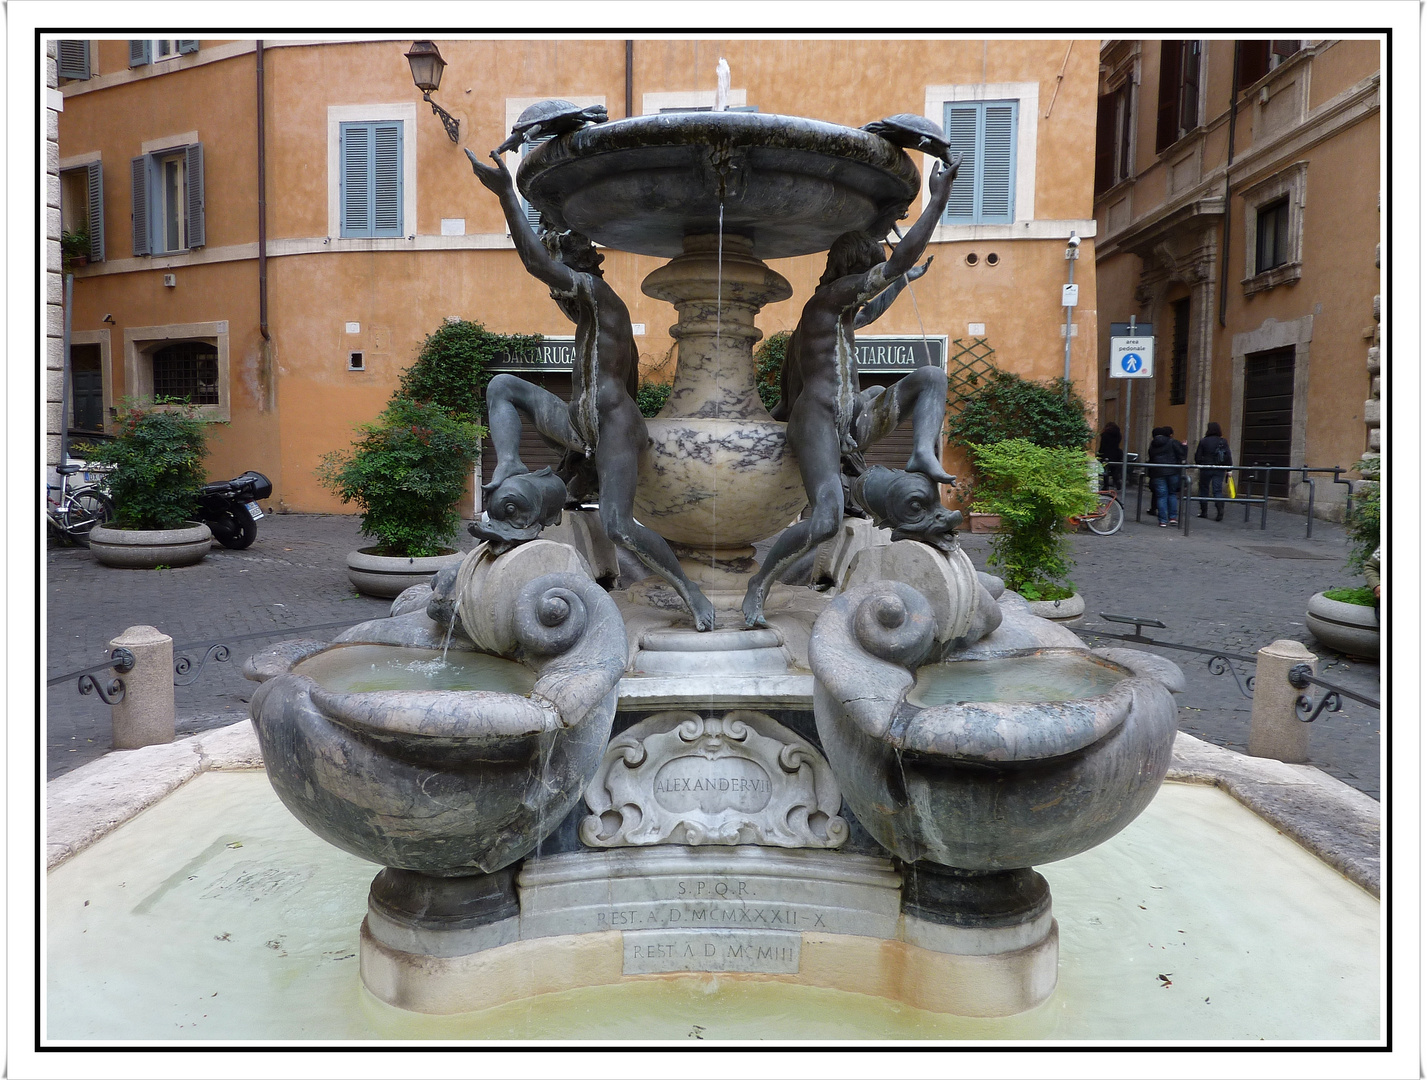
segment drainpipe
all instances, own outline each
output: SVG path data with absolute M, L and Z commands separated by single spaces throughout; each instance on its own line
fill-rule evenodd
M 257 149 L 258 263 L 260 332 L 265 342 L 271 342 L 268 322 L 267 256 L 266 235 L 266 196 L 264 49 L 262 40 L 256 40 L 256 75 Z
M 1218 319 L 1220 327 L 1226 326 L 1230 224 L 1231 218 L 1230 181 L 1231 169 L 1234 157 L 1236 120 L 1241 57 L 1241 42 L 1234 41 L 1231 90 L 1231 110 L 1229 122 L 1227 156 L 1225 176 L 1223 222 Z
M 633 58 L 634 44 L 633 40 L 626 40 L 625 45 L 625 118 L 633 116 Z

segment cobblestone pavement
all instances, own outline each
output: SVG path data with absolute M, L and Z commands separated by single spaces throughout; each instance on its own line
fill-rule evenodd
M 205 642 L 232 642 L 231 659 L 222 665 L 209 661 L 194 685 L 176 688 L 178 728 L 185 735 L 242 718 L 254 687 L 239 674 L 242 662 L 257 649 L 296 634 L 295 628 L 339 621 L 349 624 L 386 614 L 389 602 L 357 595 L 346 579 L 344 553 L 364 544 L 353 516 L 292 514 L 265 517 L 254 545 L 242 553 L 216 548 L 199 566 L 161 571 L 129 571 L 100 567 L 85 549 L 52 547 L 47 551 L 47 678 L 106 660 L 109 640 L 133 624 L 155 625 L 196 660 L 203 654 L 180 646 Z M 1257 512 L 1247 525 L 1231 511 L 1224 522 L 1192 520 L 1191 536 L 1131 519 L 1110 538 L 1083 533 L 1072 538 L 1077 564 L 1072 576 L 1087 601 L 1086 625 L 1104 625 L 1098 612 L 1150 616 L 1168 625 L 1146 633 L 1163 640 L 1250 655 L 1276 638 L 1300 639 L 1320 657 L 1319 676 L 1380 700 L 1378 664 L 1349 660 L 1314 641 L 1305 626 L 1305 601 L 1320 588 L 1357 583 L 1343 566 L 1347 550 L 1341 526 L 1319 521 L 1307 540 L 1303 516 L 1269 511 L 1267 530 L 1259 531 Z M 1379 797 L 1380 733 L 1379 712 L 1347 699 L 1341 713 L 1323 715 L 1311 726 L 1310 752 L 1314 765 L 1375 797 Z M 1188 690 L 1179 698 L 1181 729 L 1206 740 L 1244 752 L 1247 745 L 1250 705 L 1229 675 L 1211 675 L 1202 656 L 1154 649 L 1178 662 L 1188 675 Z M 94 696 L 79 697 L 73 679 L 47 689 L 46 765 L 50 779 L 101 755 L 110 749 L 110 709 Z M 978 568 L 988 569 L 989 536 L 963 534 L 962 542 Z M 336 627 L 300 635 L 325 639 L 339 631 Z

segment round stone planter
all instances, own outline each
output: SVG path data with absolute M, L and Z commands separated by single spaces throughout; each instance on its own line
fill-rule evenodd
M 150 569 L 193 565 L 201 561 L 211 548 L 212 536 L 209 526 L 201 523 L 191 522 L 184 528 L 157 530 L 130 530 L 96 525 L 89 534 L 89 548 L 101 564 L 117 568 Z
M 348 576 L 355 588 L 364 595 L 386 598 L 396 598 L 409 586 L 427 583 L 433 575 L 449 566 L 459 566 L 466 555 L 462 552 L 454 551 L 436 556 L 417 558 L 377 555 L 374 548 L 364 548 L 349 553 L 347 557 Z
M 1380 647 L 1380 634 L 1377 614 L 1372 607 L 1330 600 L 1320 591 L 1308 600 L 1306 621 L 1309 629 L 1318 640 L 1332 649 L 1352 656 L 1370 659 L 1378 659 Z
M 1032 614 L 1052 621 L 1065 622 L 1080 618 L 1085 613 L 1085 601 L 1077 591 L 1069 597 L 1053 601 L 1027 601 Z

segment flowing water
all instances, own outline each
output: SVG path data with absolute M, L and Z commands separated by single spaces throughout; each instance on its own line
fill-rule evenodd
M 1072 654 L 1044 654 L 991 660 L 956 661 L 924 666 L 918 670 L 916 683 L 907 698 L 910 704 L 927 707 L 963 702 L 1045 702 L 1075 700 L 1104 694 L 1126 677 L 1121 671 L 1083 656 Z
M 294 667 L 294 672 L 313 678 L 323 688 L 333 692 L 354 693 L 390 690 L 422 690 L 495 691 L 525 696 L 531 692 L 535 682 L 535 673 L 522 665 L 502 658 L 461 650 L 444 657 L 441 650 L 389 645 L 352 644 L 339 645 L 306 659 Z

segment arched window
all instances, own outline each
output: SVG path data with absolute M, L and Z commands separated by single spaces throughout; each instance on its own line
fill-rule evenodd
M 216 405 L 220 402 L 219 387 L 218 350 L 214 344 L 200 341 L 185 341 L 164 346 L 153 353 L 153 394 L 155 398 L 164 397 L 185 400 L 195 405 Z

